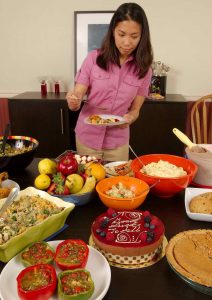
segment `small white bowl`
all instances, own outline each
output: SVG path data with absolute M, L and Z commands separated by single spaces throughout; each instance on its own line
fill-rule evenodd
M 203 221 L 212 222 L 212 215 L 210 214 L 195 213 L 191 212 L 189 208 L 189 204 L 192 198 L 198 195 L 208 192 L 212 192 L 212 189 L 194 188 L 186 188 L 185 191 L 185 209 L 188 216 L 191 219 L 199 221 Z
M 15 187 L 19 189 L 20 191 L 20 187 L 18 183 L 12 180 L 8 179 L 3 181 L 2 180 L 1 187 L 4 188 L 11 188 L 11 189 Z
M 18 188 L 19 192 L 20 191 L 20 187 L 18 183 L 12 180 L 8 179 L 3 181 L 2 180 L 1 187 L 4 188 L 11 188 L 11 189 L 15 187 Z M 4 203 L 6 198 L 2 198 L 1 200 L 0 198 L 0 209 Z

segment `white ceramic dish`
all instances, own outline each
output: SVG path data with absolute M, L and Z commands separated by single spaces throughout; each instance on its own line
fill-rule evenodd
M 211 192 L 212 191 L 211 189 L 195 188 L 186 188 L 185 191 L 185 209 L 188 216 L 191 219 L 199 221 L 203 221 L 212 222 L 212 215 L 208 214 L 195 213 L 191 212 L 189 208 L 189 204 L 192 198 L 196 196 L 207 192 Z
M 94 292 L 92 296 L 89 300 L 99 300 L 103 299 L 109 288 L 111 279 L 111 270 L 109 265 L 107 261 L 103 255 L 91 246 L 87 246 L 89 247 L 89 254 L 88 261 L 86 267 L 87 270 L 90 271 L 92 278 L 94 282 L 95 288 Z M 17 292 L 16 278 L 20 272 L 24 267 L 21 262 L 20 253 L 12 259 L 6 265 L 1 273 L 0 278 L 0 294 L 1 300 L 6 300 L 19 299 Z M 55 250 L 57 246 L 61 241 L 50 241 L 49 243 Z M 58 299 L 56 294 L 49 299 L 54 300 Z M 55 266 L 56 272 L 58 273 L 62 271 L 59 268 Z
M 99 126 L 115 126 L 119 125 L 124 124 L 126 123 L 125 119 L 122 117 L 117 115 L 107 114 L 99 114 L 97 115 L 103 119 L 107 119 L 114 118 L 120 120 L 116 122 L 113 122 L 106 124 L 90 123 L 88 120 L 89 117 L 86 117 L 84 120 L 85 123 L 90 125 Z

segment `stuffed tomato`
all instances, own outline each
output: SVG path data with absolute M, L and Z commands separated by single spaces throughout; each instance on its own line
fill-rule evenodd
M 76 269 L 74 270 L 68 270 L 61 272 L 58 276 L 58 296 L 60 300 L 85 300 L 89 299 L 92 295 L 94 291 L 94 283 L 91 277 L 91 276 L 90 272 L 84 269 Z
M 55 253 L 54 249 L 46 242 L 38 242 L 34 243 L 25 248 L 21 254 L 21 259 L 24 266 L 28 266 L 38 264 L 49 264 L 53 263 L 54 259 Z
M 73 240 L 69 239 L 62 242 L 56 247 L 55 261 L 59 268 L 63 270 L 69 270 L 79 268 L 84 268 L 87 262 L 89 251 L 89 249 L 87 245 L 84 241 L 80 240 Z
M 44 264 L 39 264 L 37 265 L 31 266 L 24 269 L 20 272 L 17 278 L 17 284 L 18 294 L 21 300 L 46 300 L 50 298 L 53 294 L 55 290 L 57 285 L 57 281 L 56 272 L 52 265 Z

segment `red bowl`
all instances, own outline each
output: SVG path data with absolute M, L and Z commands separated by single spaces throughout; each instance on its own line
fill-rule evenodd
M 143 155 L 138 158 L 144 163 L 142 164 L 146 165 L 152 162 L 158 162 L 159 160 L 163 160 L 175 165 L 178 167 L 182 167 L 188 174 L 180 177 L 169 178 L 152 176 L 139 172 L 142 166 L 137 158 L 132 161 L 131 166 L 132 170 L 134 171 L 135 177 L 140 179 L 144 181 L 149 185 L 151 185 L 158 181 L 158 183 L 150 190 L 152 194 L 156 195 L 156 196 L 164 198 L 168 198 L 173 196 L 179 192 L 187 187 L 192 181 L 197 172 L 198 168 L 197 165 L 190 160 L 182 157 L 166 154 L 150 154 L 148 155 Z

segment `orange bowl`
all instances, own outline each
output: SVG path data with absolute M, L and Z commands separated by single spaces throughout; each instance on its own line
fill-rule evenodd
M 116 209 L 128 210 L 132 210 L 135 209 L 141 205 L 144 201 L 146 197 L 149 192 L 149 188 L 148 184 L 141 180 L 137 178 L 125 176 L 118 176 L 114 177 L 106 178 L 97 183 L 96 187 L 96 191 L 98 192 L 99 197 L 104 204 L 108 207 Z M 131 198 L 119 198 L 110 196 L 106 194 L 106 190 L 107 191 L 112 188 L 112 186 L 117 184 L 121 182 L 127 189 L 129 189 L 135 193 L 135 197 Z
M 149 185 L 151 185 L 159 181 L 151 190 L 152 194 L 153 194 L 159 197 L 166 198 L 171 197 L 187 187 L 192 181 L 198 169 L 197 165 L 190 160 L 182 157 L 166 154 L 150 154 L 148 155 L 143 155 L 138 158 L 144 163 L 142 164 L 146 165 L 152 162 L 157 162 L 160 160 L 167 161 L 172 164 L 176 165 L 178 167 L 182 167 L 187 173 L 187 175 L 172 178 L 151 176 L 140 172 L 142 166 L 138 159 L 134 159 L 132 163 L 131 162 L 131 167 L 134 172 L 135 177 L 140 179 L 144 181 Z

